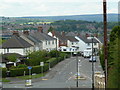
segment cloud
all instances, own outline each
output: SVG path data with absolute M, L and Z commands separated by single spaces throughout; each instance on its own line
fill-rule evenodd
M 89 14 L 95 14 L 102 13 L 102 0 L 92 0 L 88 1 L 84 0 L 0 0 L 0 4 L 1 8 L 0 7 L 1 15 L 4 16 L 48 16 L 65 15 L 72 15 Z M 119 0 L 114 0 L 114 2 L 111 0 L 109 0 L 107 7 L 108 5 L 108 11 L 112 13 L 117 13 L 117 7 L 116 7 L 118 3 L 116 2 Z

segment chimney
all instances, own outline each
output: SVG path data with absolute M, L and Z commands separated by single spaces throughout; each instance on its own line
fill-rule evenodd
M 89 37 L 89 34 L 86 33 L 86 38 Z
M 62 32 L 62 36 L 65 36 L 65 32 L 63 30 Z
M 13 31 L 13 35 L 19 36 L 19 32 L 17 31 Z
M 55 36 L 55 31 L 53 29 L 52 34 L 52 36 Z
M 29 31 L 23 31 L 23 34 L 28 35 L 29 35 Z
M 43 33 L 43 29 L 40 25 L 40 27 L 38 27 L 38 32 L 39 32 Z

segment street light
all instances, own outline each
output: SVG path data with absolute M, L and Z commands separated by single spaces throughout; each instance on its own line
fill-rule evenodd
M 76 87 L 78 87 L 78 75 L 79 71 L 78 62 L 78 52 L 77 51 L 73 53 L 76 54 L 76 65 L 77 77 L 76 83 Z
M 92 36 L 92 90 L 94 90 L 94 69 L 93 56 L 93 40 L 94 36 Z

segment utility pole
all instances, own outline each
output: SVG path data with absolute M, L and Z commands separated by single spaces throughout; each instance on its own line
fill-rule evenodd
M 105 67 L 105 88 L 107 88 L 107 84 L 108 76 L 108 68 L 107 67 L 108 59 L 107 54 L 108 56 L 107 47 L 107 10 L 106 6 L 107 8 L 106 2 L 107 4 L 106 0 L 103 0 L 103 14 L 104 20 L 103 18 L 104 22 L 104 53 Z
M 92 37 L 92 90 L 94 90 L 94 68 L 93 55 L 93 35 Z

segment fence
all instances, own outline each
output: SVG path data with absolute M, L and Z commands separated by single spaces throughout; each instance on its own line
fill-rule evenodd
M 105 89 L 105 75 L 101 74 L 101 72 L 96 72 L 94 78 L 95 76 L 95 88 L 101 89 Z

